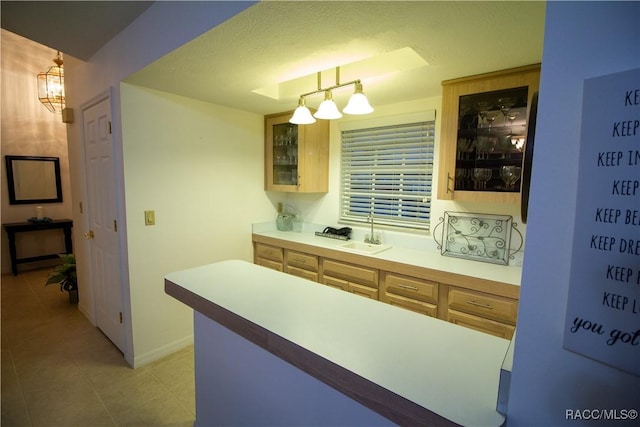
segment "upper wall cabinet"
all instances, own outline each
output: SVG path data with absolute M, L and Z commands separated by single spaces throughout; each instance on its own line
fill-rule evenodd
M 521 179 L 529 113 L 533 94 L 539 90 L 540 64 L 491 73 L 447 81 L 443 81 L 442 120 L 439 173 L 438 198 L 460 201 L 476 201 L 500 203 L 518 203 L 520 199 Z
M 287 122 L 293 113 L 289 112 L 265 117 L 265 191 L 321 193 L 328 191 L 329 149 L 329 122 L 325 120 L 319 120 L 315 123 L 310 125 L 297 125 Z

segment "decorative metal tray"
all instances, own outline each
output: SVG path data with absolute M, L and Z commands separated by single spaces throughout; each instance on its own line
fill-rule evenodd
M 505 215 L 480 214 L 461 212 L 445 212 L 443 216 L 433 230 L 434 238 L 443 256 L 448 256 L 491 263 L 507 265 L 517 252 L 522 248 L 523 242 L 522 235 L 513 221 L 512 216 Z M 520 243 L 517 249 L 511 250 L 512 237 L 519 236 Z M 442 232 L 438 242 L 438 230 L 442 226 Z

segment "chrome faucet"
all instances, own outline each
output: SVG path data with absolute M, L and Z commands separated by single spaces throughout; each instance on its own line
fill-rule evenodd
M 381 241 L 375 238 L 374 231 L 374 220 L 373 215 L 369 215 L 366 221 L 371 223 L 371 232 L 369 237 L 365 237 L 364 243 L 365 242 L 366 243 L 378 245 L 381 244 Z

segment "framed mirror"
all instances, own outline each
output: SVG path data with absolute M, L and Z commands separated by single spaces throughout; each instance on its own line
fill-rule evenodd
M 9 200 L 10 204 L 26 204 L 62 202 L 62 190 L 60 170 L 60 162 L 58 157 L 21 156 L 5 155 Z

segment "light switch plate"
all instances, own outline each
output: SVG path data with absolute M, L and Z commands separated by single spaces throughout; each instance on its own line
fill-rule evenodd
M 145 225 L 155 225 L 155 211 L 151 210 L 144 212 L 145 216 Z

